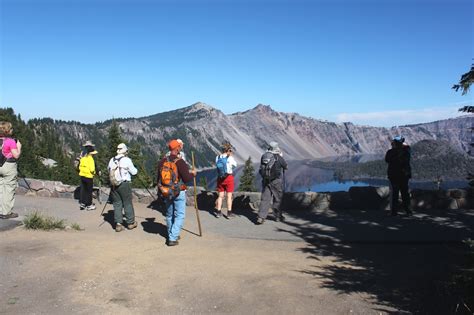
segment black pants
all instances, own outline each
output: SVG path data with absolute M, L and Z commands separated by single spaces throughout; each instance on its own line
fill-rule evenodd
M 398 212 L 399 206 L 398 199 L 399 201 L 399 194 L 401 192 L 403 209 L 408 213 L 410 213 L 410 198 L 408 184 L 409 178 L 405 177 L 398 178 L 389 178 L 391 187 L 391 210 L 394 215 Z
M 86 206 L 90 206 L 92 203 L 93 182 L 93 179 L 84 177 L 81 176 L 80 197 L 80 204 L 82 204 Z

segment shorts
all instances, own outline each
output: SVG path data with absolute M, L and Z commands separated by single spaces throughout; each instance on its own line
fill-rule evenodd
M 218 178 L 217 183 L 217 191 L 220 192 L 233 192 L 234 190 L 234 177 L 233 175 L 229 175 L 224 178 Z

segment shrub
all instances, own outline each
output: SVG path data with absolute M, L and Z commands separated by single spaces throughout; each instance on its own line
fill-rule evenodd
M 23 223 L 26 229 L 45 230 L 47 231 L 57 229 L 64 230 L 67 222 L 63 219 L 58 219 L 53 217 L 47 216 L 37 212 L 28 214 L 24 219 Z

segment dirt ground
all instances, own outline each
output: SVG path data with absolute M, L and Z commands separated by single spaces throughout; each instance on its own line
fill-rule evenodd
M 85 231 L 31 231 L 18 227 L 0 232 L 0 314 L 144 314 L 148 313 L 175 314 L 371 314 L 410 313 L 410 303 L 384 296 L 385 289 L 393 291 L 393 287 L 382 285 L 378 281 L 395 281 L 400 272 L 396 266 L 405 264 L 396 259 L 394 252 L 408 254 L 413 268 L 427 269 L 422 262 L 429 258 L 429 251 L 439 252 L 439 245 L 429 243 L 415 246 L 395 243 L 386 253 L 387 245 L 376 243 L 329 243 L 300 228 L 314 224 L 304 218 L 290 217 L 289 224 L 268 221 L 262 226 L 253 226 L 248 215 L 240 214 L 234 220 L 216 219 L 204 210 L 200 212 L 204 233 L 203 237 L 196 236 L 197 229 L 194 209 L 188 208 L 186 222 L 179 246 L 169 247 L 165 245 L 166 228 L 162 214 L 143 205 L 136 204 L 138 229 L 116 233 L 100 214 L 101 208 L 91 212 L 78 211 L 76 201 L 19 196 L 17 200 L 17 211 L 22 215 L 36 210 L 81 224 Z M 350 277 L 335 277 L 341 270 Z M 383 256 L 381 260 L 370 258 L 375 254 Z M 382 274 L 373 271 L 382 265 Z M 406 284 L 411 290 L 415 279 Z M 104 212 L 111 214 L 110 204 Z M 449 246 L 448 251 L 454 251 L 455 247 Z M 398 293 L 385 292 L 392 296 Z M 350 254 L 356 247 L 357 253 Z M 331 232 L 331 225 L 325 225 Z M 393 267 L 393 274 L 387 277 Z

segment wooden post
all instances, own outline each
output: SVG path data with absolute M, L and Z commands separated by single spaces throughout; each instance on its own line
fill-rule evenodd
M 194 205 L 196 213 L 199 231 L 199 236 L 202 237 L 202 230 L 200 221 L 199 212 L 197 204 L 197 191 L 196 176 L 194 176 Z M 192 150 L 192 165 L 194 171 L 195 169 L 195 162 L 194 157 L 194 153 Z

